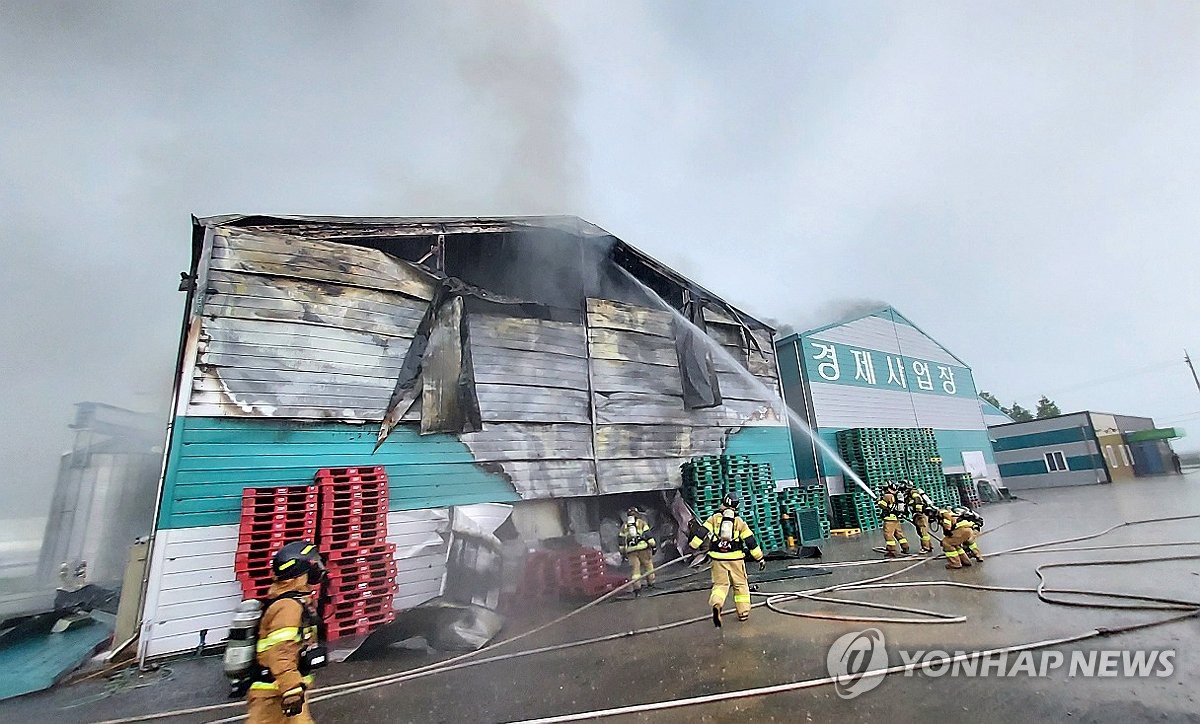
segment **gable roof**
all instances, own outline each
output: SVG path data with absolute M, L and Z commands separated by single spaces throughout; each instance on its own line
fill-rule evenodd
M 969 365 L 891 305 L 881 307 L 860 312 L 835 322 L 801 332 L 790 335 L 779 340 L 776 344 L 782 344 L 820 335 L 820 333 L 866 319 L 876 317 L 911 327 L 934 344 L 950 358 L 958 362 L 961 366 L 969 368 Z

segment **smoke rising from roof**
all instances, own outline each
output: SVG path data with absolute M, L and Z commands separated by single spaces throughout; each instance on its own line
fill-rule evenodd
M 0 462 L 23 471 L 0 484 L 2 498 L 39 516 L 46 508 L 75 401 L 96 400 L 156 413 L 166 423 L 183 297 L 176 292 L 177 273 L 189 264 L 189 215 L 244 212 L 422 215 L 569 213 L 578 207 L 584 177 L 574 118 L 579 84 L 556 20 L 537 3 L 470 1 L 446 8 L 422 3 L 325 7 L 241 6 L 216 13 L 202 5 L 15 3 L 0 6 L 0 95 L 11 102 L 0 122 L 0 161 L 12 182 L 0 186 L 0 286 L 3 384 L 0 388 Z

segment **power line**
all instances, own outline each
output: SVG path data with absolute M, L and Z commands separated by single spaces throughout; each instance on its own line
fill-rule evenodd
M 1052 390 L 1042 394 L 1057 395 L 1066 392 L 1124 379 L 1135 376 L 1165 369 L 1183 364 L 1180 360 L 1168 362 L 1161 362 L 1151 365 L 1104 377 L 1077 383 L 1064 387 Z

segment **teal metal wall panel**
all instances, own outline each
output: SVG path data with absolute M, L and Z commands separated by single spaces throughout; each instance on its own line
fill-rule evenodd
M 1092 454 L 1088 455 L 1072 456 L 1066 458 L 1069 470 L 1073 471 L 1092 470 L 1106 470 L 1106 465 L 1102 456 L 1098 454 Z
M 963 466 L 962 452 L 967 451 L 981 451 L 987 463 L 994 465 L 996 461 L 988 432 L 984 430 L 934 430 L 935 437 L 937 441 L 939 453 L 943 460 L 943 466 Z
M 374 455 L 375 431 L 372 427 L 336 422 L 302 422 L 282 420 L 214 417 L 177 417 L 160 516 L 160 528 L 175 528 L 238 523 L 241 494 L 243 487 L 309 484 L 317 468 L 384 465 L 389 475 L 389 506 L 392 511 L 484 502 L 509 502 L 520 500 L 510 483 L 500 474 L 488 472 L 476 463 L 467 446 L 451 435 L 421 435 L 409 426 L 398 427 Z
M 996 436 L 993 446 L 994 450 L 999 452 L 1056 445 L 1086 441 L 1093 441 L 1095 437 L 1094 430 L 1090 427 L 1071 426 L 1066 428 L 1006 437 Z
M 756 463 L 770 463 L 775 480 L 785 480 L 796 479 L 796 468 L 793 461 L 792 442 L 788 427 L 781 426 L 763 427 L 754 426 L 742 428 L 728 438 L 725 453 L 729 455 L 747 455 Z
M 1017 477 L 1030 475 L 1047 474 L 1047 468 L 1044 461 L 1040 460 L 1026 461 L 1012 463 L 999 464 L 1000 475 L 1004 478 Z

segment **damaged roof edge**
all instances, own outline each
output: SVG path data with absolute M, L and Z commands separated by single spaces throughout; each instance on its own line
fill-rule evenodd
M 541 228 L 562 231 L 582 237 L 599 237 L 612 236 L 609 232 L 579 217 L 567 215 L 535 216 L 453 217 L 366 217 L 256 214 L 229 214 L 197 218 L 196 223 L 207 226 L 246 226 L 269 225 L 284 223 L 345 225 L 349 227 L 368 225 L 389 225 L 401 228 L 410 227 L 414 235 L 443 232 L 471 233 L 485 230 L 498 231 Z
M 655 273 L 692 292 L 727 308 L 751 326 L 774 333 L 775 329 L 641 250 L 602 228 L 577 216 L 567 215 L 526 216 L 452 217 L 363 217 L 337 216 L 252 214 L 227 214 L 204 217 L 193 216 L 194 240 L 201 237 L 203 228 L 230 226 L 267 226 L 290 223 L 343 225 L 347 227 L 374 225 L 386 225 L 397 227 L 389 232 L 396 233 L 401 229 L 408 229 L 413 236 L 441 233 L 474 233 L 516 231 L 526 229 L 545 229 L 561 231 L 581 238 L 612 238 L 617 246 Z M 199 250 L 194 248 L 193 253 L 198 256 Z

